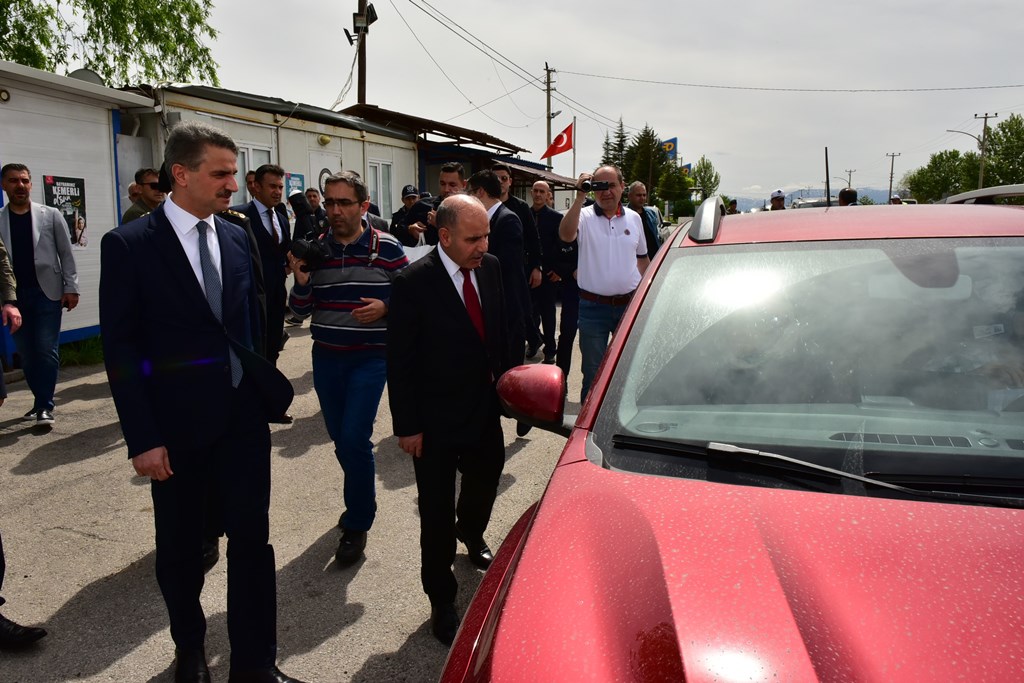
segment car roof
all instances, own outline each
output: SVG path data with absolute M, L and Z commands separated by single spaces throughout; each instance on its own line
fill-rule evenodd
M 1024 195 L 1024 184 L 1017 184 L 992 187 L 969 191 L 948 197 L 941 202 L 947 204 L 979 203 L 983 203 L 978 200 L 990 200 L 986 203 L 992 203 L 992 199 L 1011 197 L 1018 197 Z
M 672 242 L 674 247 L 690 247 L 710 245 L 806 241 L 941 237 L 1024 236 L 1024 212 L 1009 207 L 988 205 L 917 205 L 911 210 L 904 206 L 879 205 L 761 212 L 753 214 L 738 214 L 721 217 L 713 240 L 698 242 L 691 239 L 690 226 L 700 220 L 700 209 L 693 222 L 684 223 Z M 715 210 L 712 203 L 707 210 Z

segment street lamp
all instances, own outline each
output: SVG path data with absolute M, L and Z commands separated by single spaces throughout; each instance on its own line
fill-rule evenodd
M 847 188 L 851 187 L 851 182 L 849 179 L 835 176 L 832 178 L 841 180 L 843 182 L 847 183 Z
M 975 139 L 978 143 L 980 151 L 980 165 L 979 174 L 978 189 L 983 189 L 983 182 L 986 150 L 985 147 L 984 140 L 976 135 L 964 131 L 948 129 L 945 131 L 967 135 Z

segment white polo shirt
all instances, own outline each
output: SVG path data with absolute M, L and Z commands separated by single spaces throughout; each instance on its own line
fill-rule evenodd
M 581 208 L 578 230 L 578 260 L 577 283 L 581 289 L 598 295 L 613 296 L 627 294 L 635 290 L 641 278 L 636 259 L 648 255 L 641 217 L 631 209 L 620 205 L 618 213 L 610 217 L 604 214 L 597 203 Z

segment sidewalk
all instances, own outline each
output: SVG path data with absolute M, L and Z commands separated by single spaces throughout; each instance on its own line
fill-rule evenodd
M 135 476 L 128 460 L 102 366 L 62 370 L 53 430 L 38 430 L 19 418 L 33 403 L 23 382 L 8 384 L 9 399 L 0 409 L 0 520 L 7 560 L 3 614 L 22 624 L 43 624 L 51 633 L 34 651 L 0 654 L 0 681 L 28 683 L 66 681 L 173 681 L 173 645 L 153 571 L 154 556 L 152 507 L 147 480 Z M 412 465 L 392 434 L 386 392 L 375 427 L 379 513 L 362 562 L 342 571 L 332 562 L 339 534 L 335 526 L 341 507 L 341 472 L 321 418 L 311 376 L 309 327 L 289 328 L 290 338 L 279 365 L 295 386 L 294 425 L 273 427 L 271 536 L 278 569 L 279 663 L 286 672 L 307 681 L 436 681 L 448 651 L 429 634 L 429 605 L 420 588 L 415 480 Z M 504 420 L 508 459 L 487 540 L 494 550 L 522 512 L 540 496 L 565 439 L 535 429 L 525 438 L 516 438 L 514 422 Z M 221 560 L 207 576 L 203 599 L 208 621 L 207 649 L 214 680 L 227 680 L 229 652 L 225 622 L 226 580 L 223 540 Z M 463 612 L 483 574 L 469 563 L 461 546 L 454 570 L 460 581 L 459 610 Z M 570 383 L 570 395 L 579 396 L 578 362 Z

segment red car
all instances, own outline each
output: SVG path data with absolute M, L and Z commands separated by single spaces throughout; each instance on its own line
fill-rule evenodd
M 513 416 L 570 436 L 545 493 L 511 530 L 473 599 L 442 674 L 442 681 L 1021 681 L 1024 672 L 1024 212 L 997 206 L 848 207 L 722 217 L 720 199 L 711 199 L 661 249 L 631 302 L 579 417 L 564 417 L 561 370 L 549 365 L 520 366 L 503 377 L 498 390 Z

